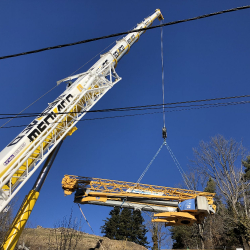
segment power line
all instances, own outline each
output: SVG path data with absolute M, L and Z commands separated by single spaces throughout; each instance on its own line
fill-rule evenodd
M 231 12 L 245 9 L 250 8 L 250 5 L 245 5 L 247 6 L 243 6 L 225 10 L 212 13 L 199 16 L 191 18 L 179 20 L 158 25 L 145 28 L 144 28 L 117 33 L 105 36 L 89 39 L 84 40 L 72 43 L 65 44 L 49 47 L 44 48 L 36 50 L 29 51 L 16 54 L 9 55 L 0 57 L 0 60 L 15 57 L 31 54 L 42 52 L 48 50 L 56 49 L 75 45 L 92 42 L 95 41 L 123 35 L 131 33 L 140 31 L 144 31 L 161 27 L 177 24 L 190 21 L 201 19 L 213 16 Z
M 33 102 L 17 114 L 14 115 L 14 117 L 10 117 L 11 119 L 4 123 L 0 128 L 0 129 L 10 122 L 12 119 L 13 121 L 13 119 L 18 117 L 19 119 L 18 115 L 19 117 L 23 112 L 24 111 L 30 107 L 38 101 L 49 93 L 59 85 L 56 85 L 53 87 L 48 91 Z
M 183 109 L 164 111 L 167 112 L 176 112 L 193 110 L 197 110 L 205 108 L 216 108 L 226 106 L 244 104 L 249 104 L 250 102 L 250 101 L 243 101 L 241 102 L 234 102 L 224 103 L 210 104 L 210 106 L 202 106 L 198 107 L 184 108 Z M 78 120 L 78 122 L 88 121 L 101 120 L 119 118 L 130 117 L 147 115 L 160 114 L 162 114 L 161 110 L 160 112 L 155 112 L 139 114 L 124 115 L 120 115 L 109 117 L 99 117 L 95 118 L 85 119 Z M 19 125 L 15 126 L 1 127 L 4 128 L 12 128 L 25 127 L 29 125 L 27 124 L 25 125 Z M 58 122 L 56 123 L 60 123 L 62 122 Z M 161 103 L 160 105 L 162 105 Z
M 157 109 L 162 108 L 162 104 L 155 104 L 151 105 L 145 105 L 128 107 L 120 108 L 105 109 L 99 110 L 93 110 L 78 112 L 61 112 L 55 114 L 84 113 L 103 113 L 107 112 L 128 111 L 137 111 L 151 109 Z M 194 105 L 184 106 L 174 106 L 172 105 L 186 104 L 193 103 L 206 102 L 220 100 L 225 100 L 234 99 L 245 98 L 250 97 L 250 95 L 243 95 L 239 96 L 223 97 L 206 99 L 196 100 L 187 101 L 168 103 L 164 104 L 165 108 L 165 109 L 185 107 L 208 105 L 215 105 L 224 104 L 226 103 L 205 104 Z M 34 117 L 39 115 L 44 116 L 48 115 L 47 111 L 46 113 L 36 113 L 10 114 L 0 114 L 0 116 L 7 116 L 5 117 L 0 117 L 0 119 L 19 118 L 25 118 Z M 236 104 L 240 104 L 239 102 L 235 102 Z M 229 103 L 231 102 L 227 102 L 227 104 Z

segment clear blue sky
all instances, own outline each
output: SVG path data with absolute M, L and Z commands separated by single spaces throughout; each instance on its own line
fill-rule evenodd
M 157 8 L 161 9 L 166 22 L 187 18 L 249 4 L 249 1 L 240 0 L 202 1 L 197 0 L 183 1 L 156 0 L 152 1 L 47 1 L 0 1 L 0 32 L 0 56 L 87 39 L 129 30 L 150 14 Z M 165 92 L 165 102 L 172 102 L 250 94 L 250 63 L 250 9 L 248 9 L 204 19 L 170 26 L 164 28 Z M 161 114 L 150 115 L 91 121 L 79 122 L 77 131 L 64 142 L 41 192 L 39 199 L 30 218 L 30 225 L 37 226 L 50 227 L 63 216 L 68 214 L 73 206 L 75 216 L 81 216 L 77 207 L 73 202 L 73 196 L 64 197 L 60 184 L 64 174 L 70 174 L 136 182 L 139 177 L 162 143 L 161 130 L 163 122 Z M 1 88 L 0 113 L 18 113 L 54 86 L 57 81 L 68 76 L 116 39 L 112 38 L 94 42 L 0 61 Z M 192 148 L 197 147 L 201 140 L 207 141 L 213 136 L 221 134 L 227 138 L 233 137 L 237 141 L 242 140 L 246 148 L 250 149 L 249 130 L 250 119 L 249 112 L 249 104 L 234 106 L 167 113 L 166 124 L 168 131 L 168 143 L 185 171 L 192 156 Z M 146 32 L 117 66 L 117 72 L 123 79 L 101 99 L 94 109 L 101 109 L 162 103 L 160 43 L 160 28 Z M 153 184 L 173 187 L 182 182 L 181 176 L 165 148 L 157 158 L 141 183 Z M 87 205 L 82 207 L 84 212 L 96 234 L 100 234 L 100 226 L 108 215 L 110 208 Z M 42 112 L 66 87 L 62 84 L 44 98 L 27 110 L 27 112 Z M 0 147 L 1 151 L 23 128 L 0 129 Z M 33 176 L 19 193 L 17 207 L 32 187 L 37 176 Z M 32 119 L 14 119 L 9 125 L 28 124 Z M 97 60 L 95 59 L 77 73 L 85 71 Z M 87 114 L 85 118 L 99 117 L 99 115 Z M 117 112 L 103 115 L 121 115 L 126 114 Z M 86 223 L 83 230 L 91 233 Z M 157 19 L 153 25 L 159 24 Z M 0 125 L 6 122 L 2 119 Z

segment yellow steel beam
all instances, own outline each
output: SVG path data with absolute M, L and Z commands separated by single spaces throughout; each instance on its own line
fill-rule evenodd
M 1 250 L 14 250 L 14 249 L 21 234 L 24 228 L 32 210 L 38 198 L 39 194 L 40 193 L 36 191 L 32 189 L 26 197 L 17 215 L 12 223 L 12 224 L 5 238 L 1 247 Z
M 197 222 L 197 218 L 192 214 L 188 212 L 164 212 L 162 213 L 154 214 L 155 219 L 151 220 L 154 222 L 164 222 L 166 226 L 179 225 L 191 225 L 196 222 Z
M 65 195 L 68 195 L 75 191 L 78 188 L 86 189 L 90 190 L 89 196 L 91 194 L 95 196 L 120 196 L 124 197 L 128 196 L 133 197 L 153 197 L 162 198 L 166 200 L 177 200 L 181 201 L 194 198 L 198 196 L 205 196 L 207 199 L 209 204 L 213 204 L 214 193 L 202 192 L 177 188 L 173 188 L 161 186 L 143 184 L 128 182 L 112 180 L 97 178 L 84 177 L 72 175 L 65 175 L 62 181 L 62 186 L 65 191 Z M 162 196 L 157 195 L 150 195 L 150 193 L 162 193 Z M 136 193 L 136 189 L 143 192 L 142 194 Z

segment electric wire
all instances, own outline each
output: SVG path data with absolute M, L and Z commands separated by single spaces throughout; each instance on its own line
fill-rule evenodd
M 200 108 L 206 106 L 209 108 L 215 106 L 225 106 L 243 104 L 250 103 L 250 101 L 241 101 L 239 102 L 232 102 L 212 103 L 202 104 L 188 105 L 180 106 L 166 107 L 166 109 L 186 108 L 191 107 L 196 107 Z M 120 110 L 118 107 L 118 109 L 103 111 L 96 111 L 95 113 L 101 112 L 102 113 L 114 111 L 119 112 L 117 111 L 122 112 L 136 111 L 155 110 L 163 108 L 161 107 L 151 107 L 149 104 L 149 106 L 142 109 L 141 108 L 135 109 L 124 109 Z M 39 113 L 34 113 L 36 114 L 29 114 L 20 116 L 12 117 L 13 116 L 0 117 L 0 121 L 1 120 L 12 118 L 28 118 L 35 117 L 39 115 Z M 86 111 L 73 112 L 69 111 L 71 112 L 61 112 L 55 113 L 55 115 L 72 114 L 76 114 L 89 113 L 89 111 L 84 112 Z M 44 116 L 48 115 L 48 113 L 45 113 L 40 115 L 41 117 Z M 172 112 L 171 110 L 169 111 L 164 111 L 167 112 Z
M 250 8 L 250 5 L 245 5 L 247 6 L 242 6 L 230 9 L 220 11 L 195 17 L 191 18 L 184 19 L 166 23 L 159 25 L 133 30 L 129 30 L 131 31 L 117 33 L 105 36 L 89 39 L 84 40 L 72 43 L 58 45 L 39 49 L 20 53 L 4 56 L 0 57 L 0 61 L 1 60 L 14 57 L 37 53 L 49 50 L 61 48 L 75 45 L 87 43 L 95 41 L 119 36 L 124 35 L 135 32 L 144 31 L 161 27 L 177 24 L 185 22 L 192 21 L 209 17 L 222 14 L 231 12 Z
M 36 100 L 20 112 L 13 117 L 1 126 L 0 129 L 2 128 L 12 120 L 22 113 L 24 112 L 22 111 L 24 111 L 30 107 L 38 101 L 45 96 L 50 92 L 57 87 L 57 85 L 51 88 L 51 89 L 41 96 Z
M 97 54 L 84 64 L 72 73 L 71 74 L 71 75 L 67 77 L 69 77 L 76 73 L 76 72 L 82 68 L 94 59 L 103 52 L 116 42 L 117 41 L 114 41 L 111 43 L 105 48 Z M 119 37 L 118 40 L 120 39 Z
M 250 102 L 248 101 L 232 102 L 218 103 L 210 104 L 212 103 L 194 105 L 184 106 L 175 106 L 173 105 L 184 104 L 203 102 L 207 102 L 217 100 L 223 100 L 234 99 L 245 98 L 250 97 L 250 95 L 243 95 L 241 96 L 224 97 L 208 99 L 197 100 L 187 101 L 168 103 L 164 104 L 165 108 L 166 109 L 188 107 L 197 106 L 220 105 L 229 105 L 244 104 Z M 119 108 L 106 109 L 98 110 L 94 110 L 75 112 L 63 112 L 55 113 L 59 115 L 62 114 L 85 113 L 101 113 L 119 111 L 138 111 L 150 109 L 160 109 L 162 108 L 162 104 L 155 104 L 151 105 L 135 106 Z M 37 113 L 23 113 L 21 116 L 21 112 L 17 114 L 13 113 L 5 113 L 0 114 L 0 116 L 7 116 L 5 117 L 0 117 L 0 119 L 17 118 L 19 117 L 22 118 L 40 116 L 45 116 L 49 114 L 47 112 Z M 170 111 L 165 111 L 168 112 Z
M 72 74 L 67 77 L 69 77 L 76 73 L 78 71 L 90 62 L 94 59 L 99 55 L 113 44 L 115 43 L 115 41 L 113 42 L 105 48 L 100 52 L 97 54 L 84 64 L 72 73 L 70 73 Z
M 101 117 L 85 119 L 77 120 L 75 121 L 81 122 L 88 121 L 101 120 L 119 118 L 130 117 L 147 115 L 162 114 L 162 111 L 158 112 L 155 112 L 139 114 L 125 115 L 120 115 L 108 117 Z M 212 106 L 204 106 L 192 108 L 181 109 L 177 110 L 173 110 L 165 111 L 166 112 L 170 112 L 168 113 L 175 112 L 188 111 L 193 110 L 197 110 L 205 108 L 215 108 L 227 106 L 241 104 L 246 104 L 250 103 L 250 101 L 245 101 L 247 102 L 236 103 L 238 104 L 232 104 Z M 27 124 L 25 125 L 18 125 L 14 126 L 2 127 L 2 129 L 7 128 L 7 129 L 12 128 L 25 127 L 29 125 Z M 62 122 L 54 122 L 56 123 L 52 123 L 50 124 L 60 123 Z

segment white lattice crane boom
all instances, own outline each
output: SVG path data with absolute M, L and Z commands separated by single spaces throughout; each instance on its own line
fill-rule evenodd
M 57 82 L 59 83 L 75 79 L 74 83 L 68 85 L 67 89 L 54 101 L 34 120 L 12 141 L 0 152 L 0 213 L 14 196 L 27 181 L 52 151 L 65 136 L 74 131 L 76 123 L 98 102 L 103 95 L 117 83 L 121 79 L 115 71 L 117 64 L 124 55 L 129 52 L 130 48 L 139 38 L 144 31 L 136 31 L 129 34 L 117 42 L 115 46 L 110 51 L 106 53 L 87 71 L 64 79 Z M 137 25 L 136 29 L 149 27 L 156 18 L 163 19 L 161 12 L 157 9 L 153 14 Z

